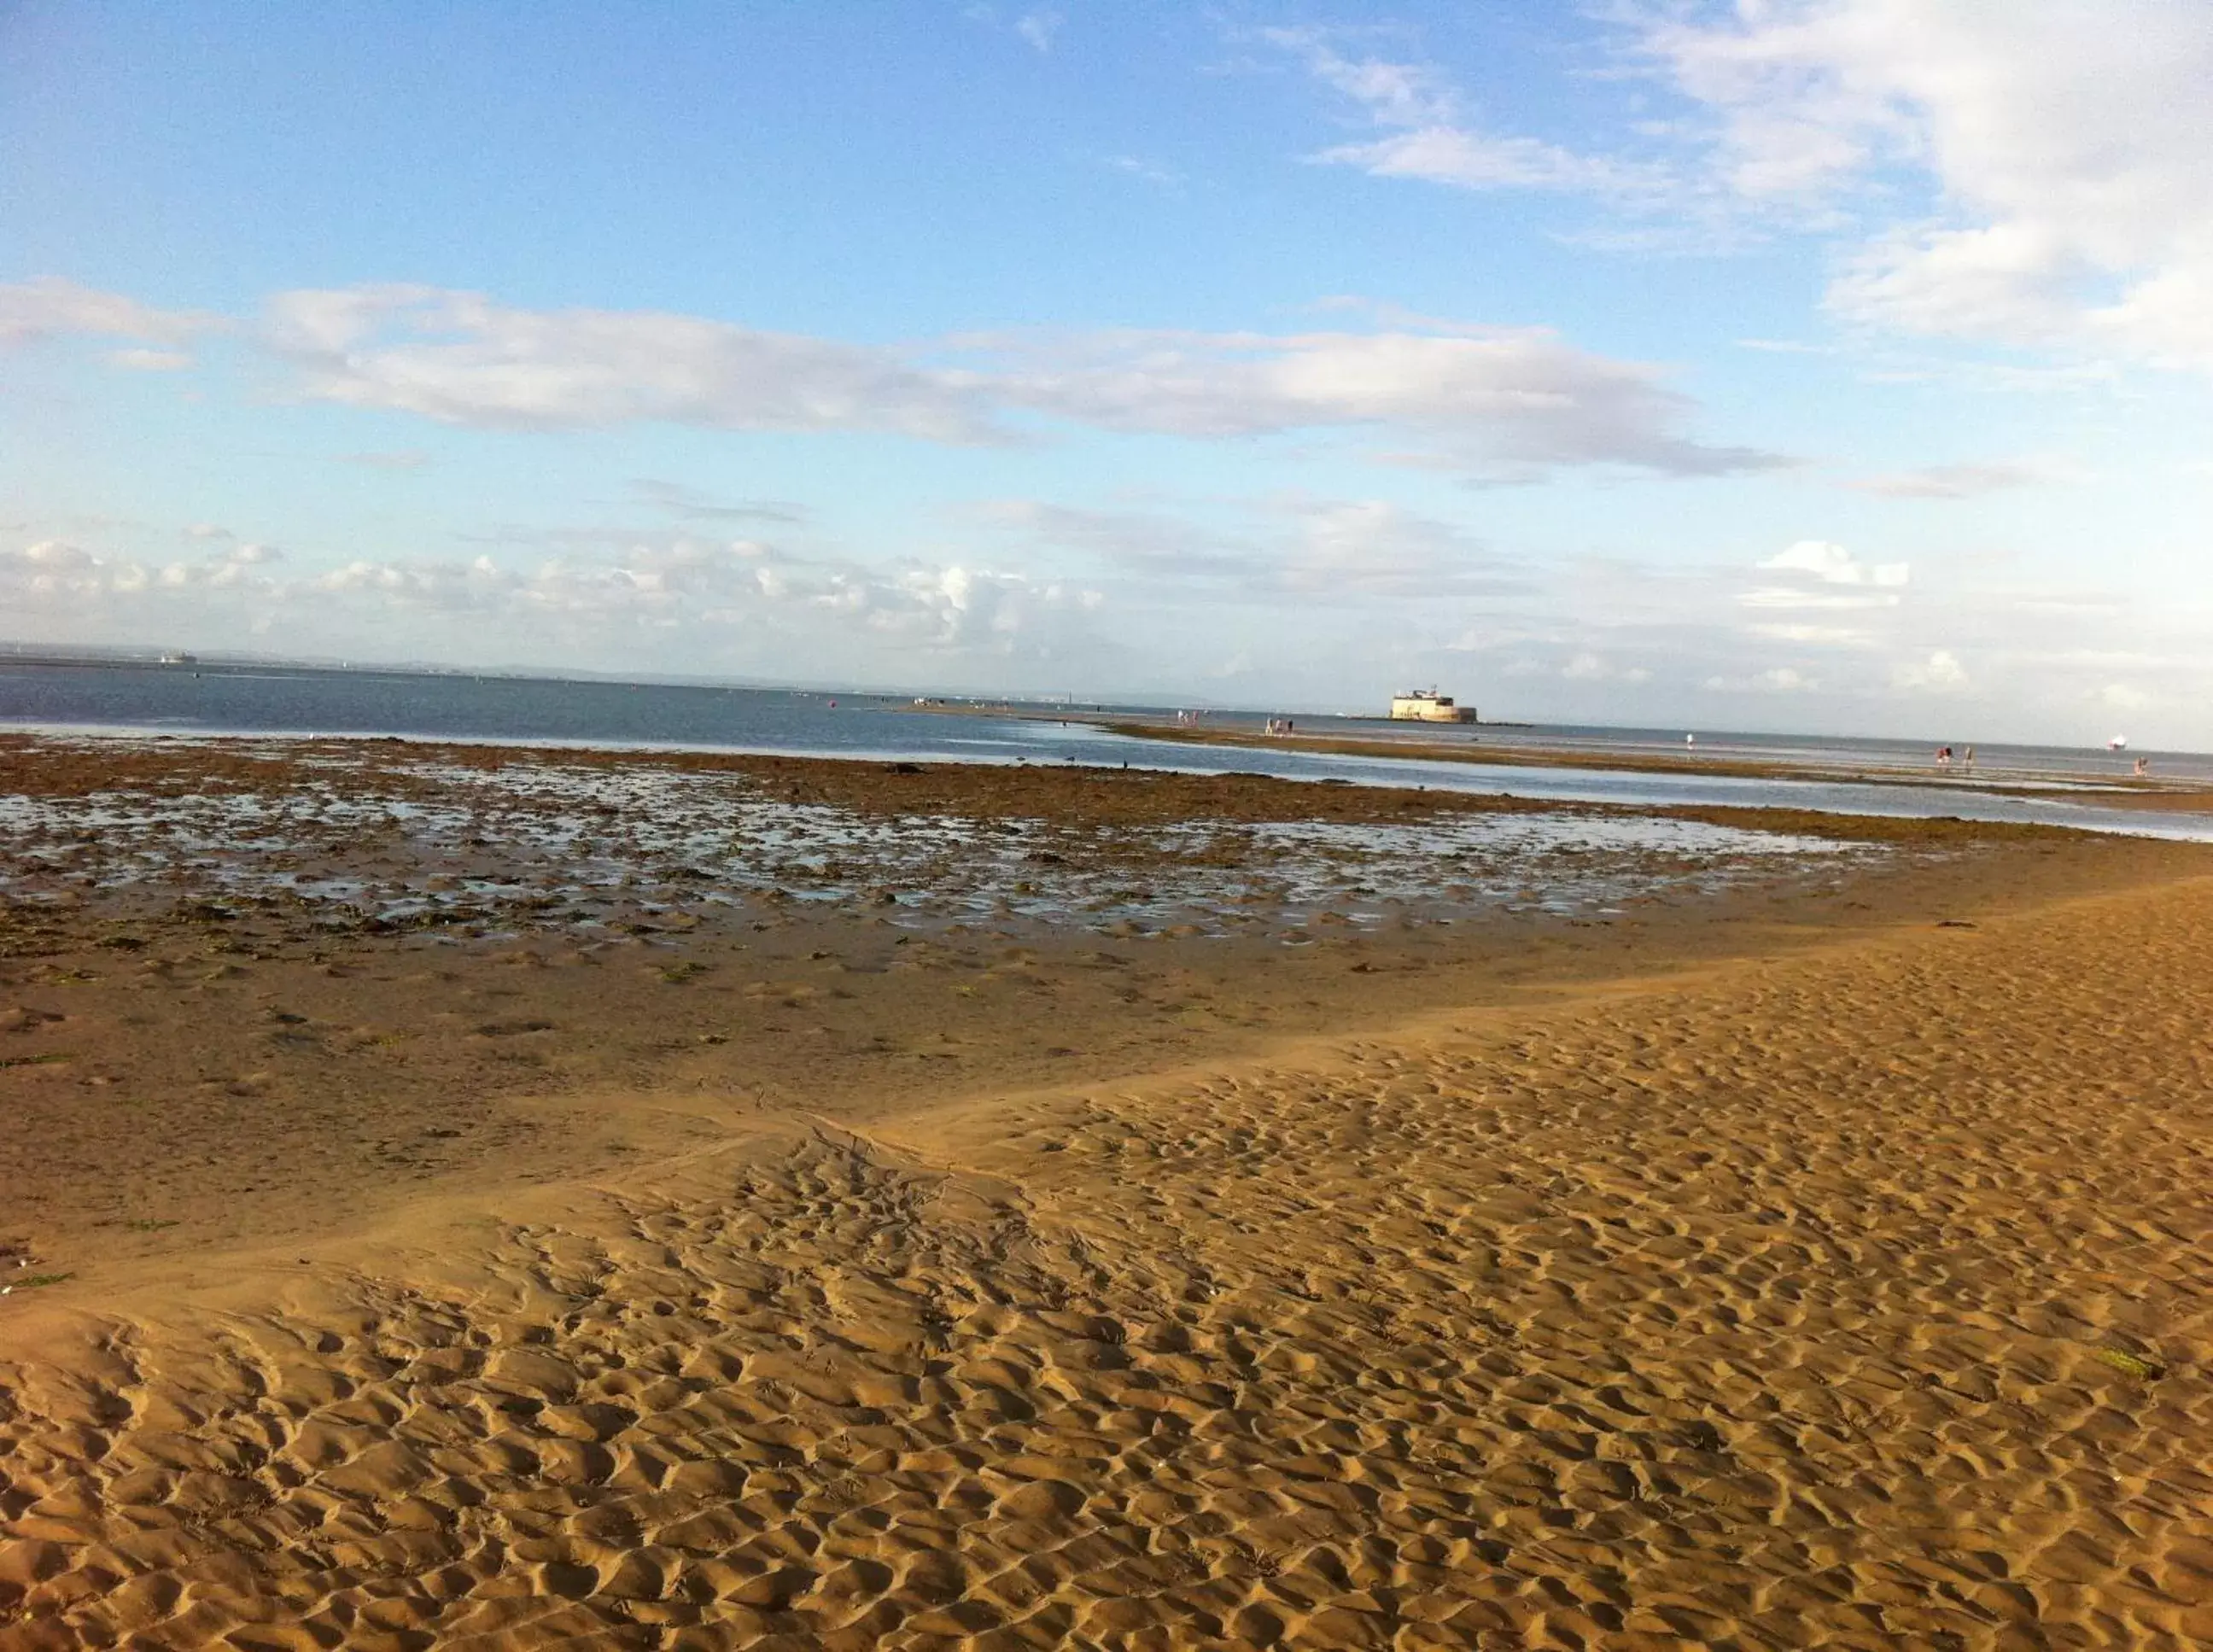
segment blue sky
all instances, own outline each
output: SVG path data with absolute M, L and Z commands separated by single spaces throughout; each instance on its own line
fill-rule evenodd
M 0 638 L 1154 698 L 1301 709 L 1364 708 L 1420 681 L 1512 718 L 2213 747 L 2206 374 L 2213 369 L 2212 13 L 2178 0 L 1744 0 L 1741 5 L 1117 6 L 94 5 L 32 3 L 0 15 Z

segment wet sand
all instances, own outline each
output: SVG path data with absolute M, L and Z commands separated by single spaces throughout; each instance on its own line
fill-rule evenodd
M 1196 727 L 1110 714 L 1060 718 L 1057 714 L 992 710 L 991 716 L 1089 722 L 1116 734 L 1150 741 L 1251 748 L 1277 747 L 1343 755 L 1505 766 L 1728 777 L 1987 791 L 2009 796 L 2052 796 L 2081 805 L 2191 814 L 2213 812 L 2213 785 L 2154 773 L 2138 776 L 2116 772 L 2087 783 L 2083 776 L 2008 767 L 2000 762 L 1951 765 L 1885 764 L 1846 760 L 1825 763 L 1729 754 L 1726 746 L 1665 753 L 1516 742 L 1484 746 L 1468 738 L 1441 739 L 1409 722 L 1386 735 L 1338 735 L 1307 729 L 1265 737 L 1249 728 Z
M 1384 899 L 1344 844 L 1337 882 L 1277 877 L 1285 850 L 1248 828 L 1324 812 L 1338 826 L 1402 826 L 1403 795 L 1256 782 L 927 771 L 729 759 L 744 787 L 882 824 L 881 857 L 929 821 L 1015 827 L 1029 896 L 936 903 L 845 869 L 822 899 L 674 876 L 701 847 L 647 831 L 666 789 L 598 817 L 588 853 L 475 777 L 518 757 L 330 747 L 9 751 L 4 789 L 64 810 L 16 839 L 0 941 L 0 1161 L 15 1285 L 0 1303 L 0 1646 L 2190 1646 L 2213 1634 L 2209 1602 L 2209 1087 L 2201 991 L 2213 961 L 2213 862 L 2200 847 L 1937 823 L 1872 822 L 1846 851 L 1748 855 L 1735 840 L 1522 855 L 1521 886 Z M 240 850 L 147 860 L 162 821 L 57 844 L 67 808 L 288 790 L 315 775 L 404 821 Z M 1186 866 L 1259 890 L 1240 922 L 1083 902 L 1099 869 L 1169 884 Z M 541 906 L 539 871 L 590 862 L 630 881 Z M 1433 832 L 1502 806 L 1429 796 L 1413 805 Z M 306 894 L 211 897 L 282 869 Z M 1198 843 L 1146 834 L 1198 818 L 1227 824 Z

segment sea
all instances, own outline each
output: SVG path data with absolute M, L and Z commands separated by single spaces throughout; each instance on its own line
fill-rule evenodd
M 1776 807 L 1844 814 L 2039 823 L 2167 838 L 2213 840 L 2213 816 L 2098 808 L 2096 790 L 2129 774 L 2136 757 L 2149 757 L 2155 775 L 2213 784 L 2213 757 L 2193 753 L 1992 745 L 1978 746 L 1972 784 L 1962 765 L 1940 770 L 1930 747 L 1917 742 L 1738 733 L 1560 726 L 1440 725 L 1419 729 L 1419 739 L 1590 753 L 1590 769 L 1332 754 L 1267 738 L 1265 712 L 1207 711 L 1202 726 L 1252 734 L 1251 747 L 1189 746 L 1129 736 L 1083 720 L 1106 712 L 1161 716 L 1174 708 L 1136 705 L 1024 706 L 1015 711 L 881 695 L 676 684 L 205 662 L 166 665 L 0 659 L 0 728 L 70 735 L 370 736 L 655 750 L 766 753 L 857 759 L 1097 765 L 1416 787 L 1611 805 Z M 1606 758 L 1687 751 L 1717 759 L 1771 761 L 1837 772 L 1838 778 L 1782 779 L 1606 770 Z M 1410 738 L 1412 731 L 1374 719 L 1301 716 L 1298 732 L 1367 740 Z M 2079 789 L 2082 797 L 2011 795 L 2007 787 L 2029 783 Z M 1912 782 L 1870 785 L 1845 777 L 1873 771 Z

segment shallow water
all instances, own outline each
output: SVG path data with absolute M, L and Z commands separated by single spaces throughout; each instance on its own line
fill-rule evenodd
M 1208 934 L 1296 928 L 1320 918 L 1367 926 L 1418 914 L 1428 921 L 1497 910 L 1575 917 L 1656 899 L 1695 899 L 1749 878 L 1798 877 L 1818 885 L 1887 851 L 1805 837 L 1661 819 L 1593 819 L 1574 814 L 1515 814 L 1403 824 L 1181 822 L 1170 826 L 1095 826 L 916 815 L 890 820 L 771 797 L 747 776 L 527 762 L 481 770 L 436 760 L 352 769 L 340 758 L 271 765 L 271 785 L 256 792 L 178 796 L 117 790 L 82 798 L 0 797 L 0 898 L 34 905 L 101 897 L 282 903 L 332 926 L 409 924 L 427 915 L 467 924 L 606 929 L 634 917 L 735 904 L 855 905 L 906 928 L 1006 924 L 1126 933 L 1167 929 Z
M 1637 806 L 1766 806 L 1831 813 L 2039 824 L 2180 839 L 2213 841 L 2213 816 L 2101 809 L 2091 802 L 1973 789 L 1960 774 L 1918 785 L 1783 780 L 1335 756 L 1265 741 L 1253 719 L 1222 713 L 1210 725 L 1256 728 L 1253 747 L 1216 747 L 1136 740 L 1083 723 L 936 713 L 893 698 L 692 686 L 278 668 L 52 667 L 0 660 L 0 726 L 88 731 L 382 735 L 558 745 L 737 751 L 881 759 L 1074 763 L 1444 789 L 1472 794 Z M 1926 766 L 1927 751 L 1915 743 L 1700 734 L 1699 752 L 1717 758 L 1848 764 L 1881 768 Z M 1485 728 L 1423 729 L 1424 739 L 1472 739 L 1494 748 L 1524 743 L 1612 753 L 1682 752 L 1681 738 L 1653 731 Z M 2124 776 L 2134 755 L 1994 746 L 1982 748 L 1978 781 L 2034 773 L 2088 784 Z M 2213 759 L 2191 753 L 2154 753 L 2155 772 L 2213 779 Z M 1387 724 L 1312 718 L 1305 730 L 1364 738 L 1405 733 Z

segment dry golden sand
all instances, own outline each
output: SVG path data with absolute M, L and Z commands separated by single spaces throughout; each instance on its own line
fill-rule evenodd
M 1542 1008 L 1432 1014 L 1386 1033 L 1313 1039 L 1170 1072 L 841 1121 L 771 1112 L 651 1169 L 515 1196 L 494 1220 L 464 1199 L 429 1200 L 380 1241 L 236 1261 L 234 1290 L 119 1293 L 106 1318 L 18 1310 L 0 1415 L 0 1643 L 10 1648 L 942 1647 L 2187 1647 L 2213 1642 L 2213 1391 L 2205 1248 L 2213 1234 L 2213 1090 L 2204 1011 L 2213 971 L 2213 881 L 2198 879 L 1600 990 Z

